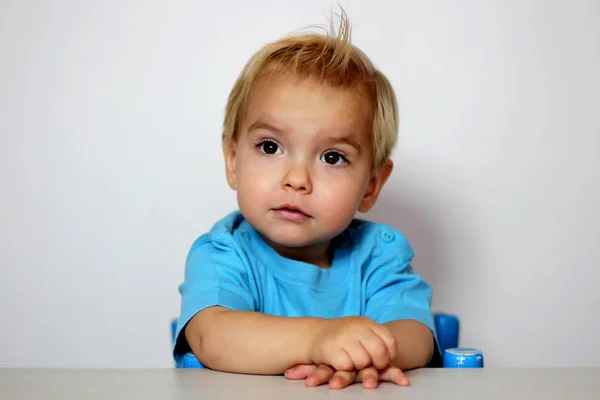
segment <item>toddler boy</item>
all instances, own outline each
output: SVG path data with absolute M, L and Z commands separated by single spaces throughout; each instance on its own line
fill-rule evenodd
M 175 358 L 192 351 L 204 366 L 215 370 L 252 374 L 283 374 L 289 379 L 305 379 L 309 387 L 327 383 L 333 388 L 342 388 L 356 381 L 371 389 L 381 380 L 403 385 L 410 384 L 402 371 L 428 365 L 438 357 L 430 304 L 432 293 L 428 284 L 411 270 L 412 250 L 405 237 L 391 226 L 355 219 L 356 212 L 367 212 L 373 207 L 394 165 L 389 158 L 398 136 L 397 100 L 388 80 L 359 49 L 350 43 L 348 19 L 342 14 L 338 33 L 293 35 L 264 46 L 248 62 L 235 83 L 227 103 L 222 144 L 228 183 L 237 193 L 239 210 L 225 217 L 193 244 L 186 262 L 185 279 L 180 287 L 182 305 L 176 333 Z

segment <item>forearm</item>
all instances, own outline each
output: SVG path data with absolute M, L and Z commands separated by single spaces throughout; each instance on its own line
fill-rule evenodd
M 432 357 L 434 349 L 434 340 L 431 331 L 423 324 L 414 320 L 397 320 L 383 324 L 391 330 L 397 342 L 397 352 L 396 357 L 392 360 L 392 364 L 402 370 L 408 370 L 423 367 L 427 365 Z
M 220 307 L 211 307 L 200 312 L 192 319 L 186 328 L 185 335 L 194 354 L 207 367 L 216 370 L 239 373 L 258 374 L 281 374 L 287 369 L 297 364 L 310 363 L 308 356 L 311 338 L 325 320 L 314 318 L 300 318 L 278 317 L 247 311 L 234 311 Z

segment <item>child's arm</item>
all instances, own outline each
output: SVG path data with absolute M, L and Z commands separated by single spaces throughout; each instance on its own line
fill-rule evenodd
M 285 370 L 288 365 L 309 362 L 308 353 L 309 339 L 313 332 L 317 330 L 321 322 L 316 318 L 292 318 L 274 317 L 251 311 L 234 311 L 221 307 L 211 307 L 201 311 L 192 318 L 185 329 L 185 335 L 189 345 L 195 355 L 206 367 L 219 371 L 257 374 L 277 374 Z
M 193 352 L 204 365 L 212 369 L 230 372 L 256 374 L 280 374 L 292 366 L 300 364 L 330 364 L 337 370 L 348 370 L 361 369 L 371 364 L 383 366 L 387 365 L 396 354 L 397 344 L 390 330 L 364 317 L 350 317 L 333 319 L 277 317 L 250 311 L 234 311 L 221 307 L 210 307 L 199 312 L 190 320 L 185 330 L 185 336 Z
M 433 335 L 429 328 L 416 320 L 396 320 L 383 324 L 390 329 L 394 336 L 397 342 L 397 350 L 396 355 L 392 360 L 391 364 L 404 371 L 425 366 L 431 361 L 434 350 L 434 342 Z

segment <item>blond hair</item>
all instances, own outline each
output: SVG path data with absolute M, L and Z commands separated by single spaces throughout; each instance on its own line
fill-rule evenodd
M 292 73 L 301 78 L 316 78 L 335 88 L 354 89 L 365 88 L 371 100 L 373 112 L 372 131 L 375 169 L 379 169 L 389 157 L 396 144 L 398 133 L 398 108 L 395 93 L 388 79 L 375 67 L 367 56 L 350 42 L 350 23 L 342 8 L 339 18 L 339 28 L 337 32 L 332 18 L 330 29 L 325 34 L 307 33 L 291 35 L 266 45 L 252 56 L 238 77 L 228 98 L 223 127 L 223 139 L 236 139 L 239 120 L 252 86 L 259 76 L 269 71 L 273 73 Z

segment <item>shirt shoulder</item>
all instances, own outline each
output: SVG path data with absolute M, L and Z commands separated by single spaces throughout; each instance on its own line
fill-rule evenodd
M 239 248 L 238 237 L 245 229 L 245 220 L 240 211 L 233 211 L 214 224 L 210 230 L 197 238 L 192 244 L 190 252 L 210 242 L 214 244 L 218 247 L 225 246 Z
M 376 257 L 386 254 L 387 256 L 391 255 L 396 258 L 401 262 L 409 260 L 414 257 L 414 252 L 412 247 L 403 233 L 397 229 L 387 224 L 359 219 L 354 219 L 346 230 L 347 239 L 354 250 L 354 252 Z

